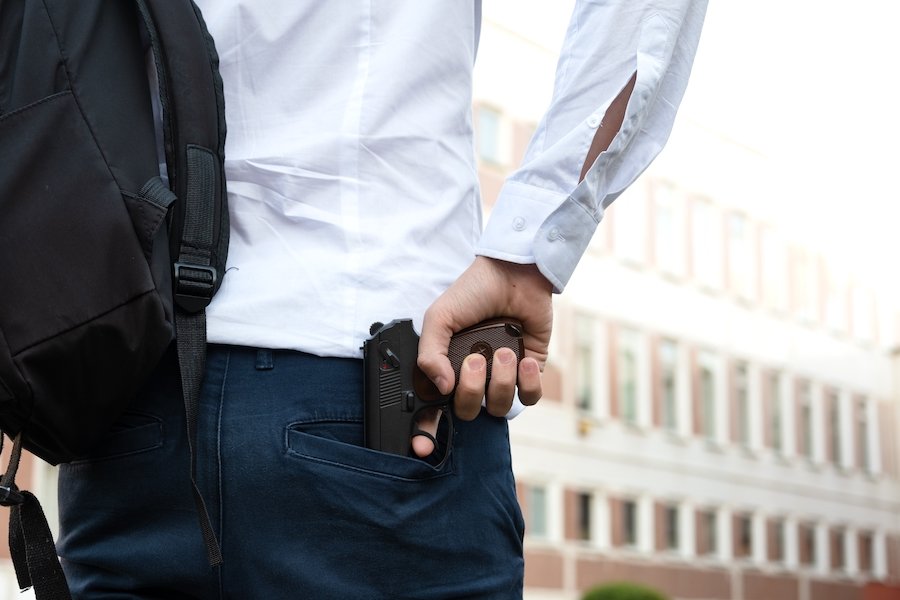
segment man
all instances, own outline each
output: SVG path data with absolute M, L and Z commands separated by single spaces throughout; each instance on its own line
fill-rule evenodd
M 471 105 L 472 71 L 479 36 L 480 2 L 473 0 L 363 2 L 200 0 L 198 4 L 216 41 L 225 85 L 228 138 L 226 152 L 232 231 L 227 276 L 208 313 L 209 354 L 198 422 L 199 482 L 222 548 L 224 566 L 206 567 L 191 496 L 184 492 L 187 455 L 176 363 L 170 356 L 109 440 L 92 458 L 64 467 L 60 477 L 61 556 L 76 597 L 157 598 L 514 598 L 522 595 L 522 521 L 514 491 L 506 423 L 516 392 L 524 405 L 538 402 L 552 323 L 551 294 L 562 291 L 607 206 L 634 180 L 664 145 L 684 91 L 705 11 L 705 0 L 577 2 L 560 59 L 554 98 L 519 169 L 509 178 L 483 231 L 472 144 Z M 418 364 L 444 394 L 456 387 L 454 440 L 449 459 L 441 464 L 362 449 L 360 350 L 372 322 L 411 316 L 421 332 Z M 497 315 L 518 318 L 523 324 L 527 356 L 519 363 L 503 349 L 492 357 L 492 378 L 485 390 L 486 359 L 467 356 L 457 383 L 445 353 L 453 332 Z M 418 457 L 432 454 L 432 440 L 420 435 L 410 441 Z

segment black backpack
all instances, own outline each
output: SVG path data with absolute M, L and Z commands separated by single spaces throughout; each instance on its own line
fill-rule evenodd
M 197 397 L 204 367 L 206 336 L 205 309 L 223 279 L 229 228 L 224 175 L 224 103 L 216 50 L 197 7 L 189 0 L 0 0 L 0 428 L 15 441 L 10 467 L 0 482 L 0 503 L 11 506 L 10 542 L 20 586 L 34 585 L 38 597 L 69 597 L 42 511 L 33 495 L 18 490 L 13 479 L 22 447 L 53 465 L 84 455 L 112 425 L 175 339 L 181 368 L 189 436 L 193 440 Z M 161 178 L 151 93 L 158 87 L 168 184 Z M 219 562 L 218 548 L 199 495 L 194 488 L 211 562 Z M 148 73 L 156 73 L 157 86 L 148 83 Z

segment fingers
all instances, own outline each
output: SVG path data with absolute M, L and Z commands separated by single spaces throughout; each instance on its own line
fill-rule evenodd
M 527 356 L 517 365 L 515 353 L 508 348 L 500 348 L 494 354 L 491 366 L 491 378 L 485 390 L 487 366 L 483 356 L 475 354 L 467 356 L 462 365 L 459 384 L 456 391 L 454 401 L 454 413 L 462 420 L 472 420 L 479 414 L 483 398 L 489 414 L 504 417 L 510 410 L 517 389 L 520 400 L 527 405 L 534 405 L 542 397 L 542 386 L 539 362 L 533 358 Z
M 517 358 L 515 352 L 508 348 L 500 348 L 494 354 L 492 363 L 491 376 L 488 386 L 486 401 L 486 406 L 489 413 L 495 416 L 505 416 L 511 408 L 516 389 L 517 369 Z
M 416 423 L 417 427 L 421 430 L 436 438 L 439 423 L 442 414 L 440 410 L 435 408 L 420 411 Z M 414 435 L 411 441 L 412 448 L 416 456 L 420 458 L 426 458 L 431 455 L 435 448 L 434 441 L 423 435 Z
M 460 419 L 470 421 L 477 417 L 485 399 L 488 412 L 492 415 L 501 417 L 509 413 L 518 388 L 518 396 L 524 405 L 534 405 L 542 396 L 541 374 L 538 361 L 528 356 L 517 364 L 515 353 L 508 348 L 500 348 L 493 355 L 491 367 L 491 378 L 485 391 L 487 368 L 486 358 L 479 354 L 471 354 L 464 360 L 454 398 L 454 413 Z M 438 408 L 421 411 L 417 418 L 417 428 L 436 439 L 442 412 Z M 414 435 L 411 440 L 412 451 L 418 458 L 428 458 L 435 450 L 434 440 L 424 435 Z
M 422 371 L 435 385 L 443 396 L 451 393 L 456 383 L 453 368 L 447 356 L 447 351 L 453 331 L 451 322 L 436 315 L 433 310 L 426 311 L 419 342 L 417 364 Z
M 456 416 L 465 421 L 469 421 L 475 418 L 480 412 L 482 401 L 485 395 L 485 386 L 487 366 L 484 356 L 477 354 L 470 354 L 464 360 L 460 370 L 459 382 L 454 397 L 454 412 Z
M 533 358 L 529 357 L 524 357 L 518 366 L 518 397 L 523 404 L 528 406 L 536 404 L 542 398 L 542 388 L 541 371 L 539 362 Z

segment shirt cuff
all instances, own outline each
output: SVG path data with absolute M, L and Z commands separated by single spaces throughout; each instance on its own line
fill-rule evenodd
M 476 254 L 520 264 L 535 264 L 534 241 L 540 227 L 548 217 L 566 198 L 566 194 L 548 190 L 519 182 L 507 180 L 503 187 L 493 208 L 481 238 L 476 248 Z
M 507 180 L 493 209 L 481 239 L 476 248 L 476 254 L 519 264 L 534 264 L 553 286 L 555 294 L 562 292 L 590 241 L 602 216 L 602 209 L 592 209 L 571 196 L 522 183 Z
M 513 400 L 511 407 L 509 411 L 505 417 L 508 420 L 512 420 L 524 411 L 526 407 L 521 401 L 518 396 L 518 391 L 516 391 Z M 482 402 L 482 407 L 486 407 L 486 401 L 484 398 Z

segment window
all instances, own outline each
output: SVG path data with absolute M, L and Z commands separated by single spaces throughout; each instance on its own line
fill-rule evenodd
M 829 453 L 832 464 L 841 465 L 841 415 L 839 397 L 838 393 L 834 390 L 828 389 L 825 393 L 825 403 L 828 413 L 829 435 Z
M 490 163 L 497 164 L 501 164 L 501 117 L 500 112 L 494 109 L 482 106 L 478 108 L 477 115 L 478 147 L 478 153 L 480 160 Z
M 873 567 L 873 553 L 874 536 L 868 532 L 861 532 L 858 539 L 859 551 L 859 571 L 864 574 L 871 574 Z
M 594 349 L 593 328 L 593 321 L 590 317 L 579 315 L 576 319 L 575 331 L 576 339 L 576 401 L 579 408 L 586 411 L 590 410 L 593 406 Z
M 723 265 L 722 259 L 723 251 L 723 225 L 722 218 L 717 208 L 710 202 L 703 200 L 697 200 L 692 203 L 691 218 L 691 260 L 693 275 L 698 283 L 703 286 L 715 289 L 721 289 L 722 285 Z
M 871 458 L 869 452 L 869 442 L 870 434 L 868 410 L 868 402 L 864 399 L 856 400 L 856 435 L 857 457 L 859 468 L 865 472 L 872 472 Z
M 801 523 L 798 528 L 799 556 L 799 561 L 802 566 L 814 566 L 817 560 L 816 533 L 814 524 L 810 523 Z
M 678 350 L 677 342 L 665 339 L 660 342 L 658 349 L 658 355 L 660 374 L 660 417 L 662 427 L 668 431 L 675 432 L 678 425 L 677 410 L 677 386 Z
M 547 493 L 544 487 L 531 485 L 526 486 L 525 495 L 524 511 L 526 531 L 533 537 L 544 538 L 548 537 L 547 508 Z
M 845 544 L 846 530 L 842 528 L 836 528 L 831 531 L 831 566 L 833 571 L 843 571 L 846 567 L 846 549 Z
M 701 556 L 716 554 L 718 549 L 718 538 L 717 515 L 714 509 L 708 509 L 699 511 L 696 516 L 696 526 L 697 534 L 696 538 L 697 550 L 697 554 Z
M 708 440 L 715 440 L 716 436 L 716 385 L 715 358 L 710 352 L 701 352 L 699 356 L 699 385 L 698 389 L 699 399 L 698 404 L 699 426 L 699 434 Z
M 780 454 L 783 452 L 783 430 L 782 419 L 783 401 L 781 391 L 781 374 L 776 371 L 769 371 L 765 377 L 765 391 L 768 402 L 769 432 L 769 439 L 771 448 Z
M 659 182 L 653 187 L 654 215 L 654 261 L 657 267 L 664 273 L 678 277 L 684 274 L 685 248 L 683 213 L 682 203 L 673 186 L 666 183 Z
M 769 560 L 776 563 L 784 561 L 784 549 L 785 527 L 785 523 L 783 519 L 775 519 L 771 525 L 769 535 Z
M 591 539 L 592 521 L 592 506 L 593 498 L 590 493 L 577 493 L 575 497 L 576 519 L 576 539 L 587 541 Z
M 638 419 L 638 348 L 640 337 L 637 332 L 623 327 L 618 333 L 618 354 L 617 367 L 618 395 L 621 420 L 628 424 L 636 424 Z
M 622 525 L 623 543 L 628 546 L 637 546 L 637 503 L 633 500 L 626 500 L 622 502 Z
M 748 218 L 743 214 L 731 212 L 728 216 L 728 245 L 729 281 L 732 291 L 741 298 L 751 301 L 755 296 L 756 287 L 755 254 L 756 250 L 751 225 Z
M 798 414 L 798 450 L 800 455 L 811 460 L 813 447 L 812 440 L 812 431 L 813 427 L 810 384 L 804 381 L 799 383 L 797 392 Z
M 751 556 L 752 552 L 752 519 L 750 514 L 743 513 L 735 516 L 734 521 L 734 555 L 737 559 Z
M 734 392 L 735 410 L 734 420 L 735 432 L 735 442 L 745 447 L 749 447 L 750 443 L 750 414 L 748 380 L 748 368 L 745 362 L 740 362 L 735 365 L 734 371 L 733 394 Z
M 665 543 L 665 549 L 670 550 L 678 550 L 680 543 L 679 518 L 679 510 L 677 505 L 671 504 L 665 506 L 663 512 Z

